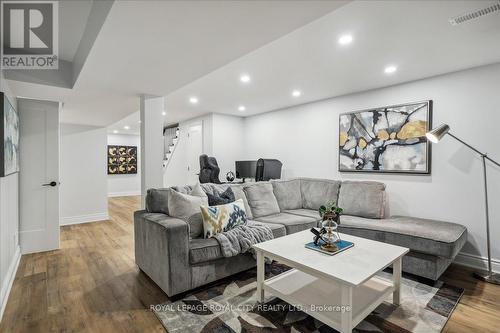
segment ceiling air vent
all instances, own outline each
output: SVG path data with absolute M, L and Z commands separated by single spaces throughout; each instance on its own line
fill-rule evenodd
M 458 25 L 471 20 L 496 12 L 500 10 L 500 3 L 496 3 L 496 4 L 490 6 L 473 12 L 468 13 L 455 17 L 449 19 L 450 24 L 453 25 Z

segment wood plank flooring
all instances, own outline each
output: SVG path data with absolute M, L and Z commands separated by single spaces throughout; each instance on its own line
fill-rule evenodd
M 109 199 L 110 220 L 106 221 L 61 227 L 61 250 L 22 256 L 20 264 L 3 319 L 0 325 L 0 332 L 30 333 L 43 332 L 165 332 L 161 324 L 149 309 L 149 305 L 161 303 L 167 300 L 166 296 L 149 278 L 139 271 L 134 262 L 133 237 L 133 212 L 139 208 L 140 197 L 121 197 Z M 499 332 L 500 324 L 500 286 L 486 284 L 472 278 L 470 269 L 453 264 L 447 271 L 442 279 L 453 285 L 465 288 L 465 293 L 443 332 L 448 333 L 478 333 Z

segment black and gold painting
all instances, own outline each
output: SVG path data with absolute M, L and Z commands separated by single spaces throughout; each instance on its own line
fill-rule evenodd
M 341 114 L 339 121 L 339 171 L 358 172 L 381 172 L 430 174 L 430 145 L 425 136 L 426 132 L 430 130 L 432 117 L 432 100 L 420 102 L 390 106 Z
M 123 174 L 137 174 L 137 146 L 128 146 L 108 145 L 108 175 Z

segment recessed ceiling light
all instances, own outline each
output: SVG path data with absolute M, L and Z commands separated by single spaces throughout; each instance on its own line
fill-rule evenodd
M 396 72 L 397 68 L 397 67 L 393 65 L 390 65 L 385 67 L 384 72 L 387 74 L 391 74 L 395 72 Z
M 298 97 L 302 95 L 300 94 L 302 94 L 300 90 L 293 90 L 292 92 L 292 96 L 294 97 Z
M 125 130 L 129 130 L 130 128 L 131 127 L 127 125 L 123 127 Z
M 338 43 L 342 45 L 346 45 L 351 43 L 353 40 L 353 39 L 352 35 L 349 35 L 345 34 L 347 35 L 343 35 L 338 39 Z
M 245 111 L 246 109 L 246 107 L 242 105 L 241 104 L 238 108 L 239 111 Z
M 138 122 L 140 125 L 141 121 L 141 120 L 139 120 Z
M 163 116 L 166 116 L 166 112 L 164 110 L 162 113 Z
M 193 96 L 194 97 L 191 97 L 189 98 L 189 102 L 192 104 L 197 104 L 198 102 L 198 98 Z
M 244 83 L 246 83 L 250 82 L 251 79 L 249 75 L 245 74 L 244 74 L 240 76 L 240 81 Z
M 113 130 L 113 133 L 116 134 L 118 133 L 118 130 Z

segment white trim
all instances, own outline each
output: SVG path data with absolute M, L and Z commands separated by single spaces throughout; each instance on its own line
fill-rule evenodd
M 61 226 L 77 224 L 83 223 L 101 221 L 110 219 L 109 218 L 108 212 L 105 212 L 101 213 L 91 214 L 85 215 L 66 217 L 62 217 L 61 220 L 60 224 Z
M 108 197 L 114 197 L 131 196 L 139 196 L 141 195 L 141 191 L 139 190 L 135 190 L 137 191 L 130 191 L 116 192 L 112 192 L 108 193 Z
M 7 303 L 10 293 L 18 268 L 20 262 L 21 254 L 20 247 L 17 245 L 14 255 L 13 259 L 10 264 L 6 275 L 4 283 L 2 285 L 0 294 L 1 296 L 0 321 L 2 319 Z
M 469 267 L 479 269 L 483 269 L 481 270 L 487 269 L 487 258 L 482 256 L 465 253 L 460 253 L 455 257 L 454 263 Z M 497 273 L 500 273 L 500 260 L 492 258 L 492 270 Z

